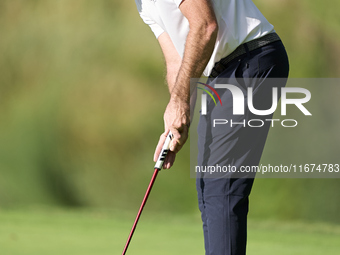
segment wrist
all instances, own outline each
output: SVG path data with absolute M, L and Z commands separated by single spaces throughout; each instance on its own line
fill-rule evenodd
M 183 106 L 183 105 L 187 105 L 189 108 L 190 102 L 190 98 L 185 96 L 186 95 L 175 94 L 177 93 L 172 93 L 170 97 L 170 102 L 176 104 Z

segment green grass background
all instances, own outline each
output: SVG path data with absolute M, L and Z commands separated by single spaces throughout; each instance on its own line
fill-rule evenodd
M 62 252 L 66 254 L 106 254 L 119 252 L 124 243 L 152 173 L 154 148 L 163 129 L 162 115 L 169 97 L 164 80 L 164 62 L 158 44 L 149 28 L 139 18 L 134 1 L 102 0 L 95 1 L 87 0 L 1 0 L 0 5 L 0 234 L 0 254 L 52 254 Z M 336 254 L 337 245 L 333 240 L 339 237 L 339 231 L 340 187 L 338 179 L 257 179 L 251 196 L 249 254 L 269 254 L 273 251 L 278 254 L 315 254 L 323 248 L 328 250 L 327 254 Z M 276 29 L 285 43 L 291 63 L 291 77 L 340 77 L 340 19 L 338 13 L 340 3 L 335 1 L 255 0 L 260 9 Z M 202 253 L 202 239 L 196 199 L 195 180 L 189 178 L 189 145 L 178 156 L 173 170 L 161 172 L 147 206 L 147 212 L 134 241 L 135 253 Z M 275 130 L 271 130 L 263 157 L 264 162 L 290 161 L 313 159 L 327 163 L 338 163 L 339 147 L 339 110 L 338 98 L 340 91 L 337 87 L 327 88 L 319 87 L 312 95 L 318 95 L 311 104 L 314 113 L 322 118 L 309 129 L 296 129 L 294 133 L 282 134 Z
M 2 223 L 0 230 L 0 239 L 1 253 L 10 255 L 35 254 L 94 255 L 121 254 L 135 214 L 130 212 L 99 210 L 72 210 L 45 208 L 26 209 L 26 212 L 15 210 L 0 210 L 0 219 Z M 293 255 L 310 254 L 338 254 L 340 247 L 339 239 L 340 227 L 327 224 L 308 223 L 295 221 L 291 222 L 260 220 L 250 220 L 248 234 L 249 238 L 248 245 L 248 254 L 276 254 L 280 255 L 289 254 Z M 162 213 L 150 213 L 149 211 L 144 213 L 129 247 L 128 254 L 203 254 L 203 238 L 201 232 L 199 217 L 185 214 L 177 215 Z

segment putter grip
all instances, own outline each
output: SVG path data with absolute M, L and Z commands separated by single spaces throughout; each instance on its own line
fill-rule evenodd
M 170 130 L 165 141 L 163 145 L 162 149 L 160 153 L 157 161 L 154 167 L 156 169 L 161 170 L 165 159 L 168 152 L 169 151 L 170 143 L 173 137 L 173 135 Z

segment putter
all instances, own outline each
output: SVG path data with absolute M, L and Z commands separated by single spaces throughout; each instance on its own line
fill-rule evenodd
M 138 222 L 149 195 L 158 173 L 161 169 L 163 165 L 164 161 L 169 150 L 170 143 L 173 137 L 173 135 L 169 130 L 169 132 L 165 141 L 162 148 L 157 161 L 154 167 L 154 172 L 146 192 L 133 225 L 124 248 L 122 255 L 125 255 L 131 240 L 136 228 Z

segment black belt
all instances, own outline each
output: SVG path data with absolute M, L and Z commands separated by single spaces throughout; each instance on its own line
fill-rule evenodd
M 280 37 L 274 32 L 266 35 L 260 38 L 250 41 L 239 46 L 230 54 L 216 63 L 210 74 L 209 78 L 216 78 L 221 72 L 225 70 L 229 62 L 242 55 L 247 53 L 247 49 L 249 52 L 259 48 L 276 41 L 280 41 Z

